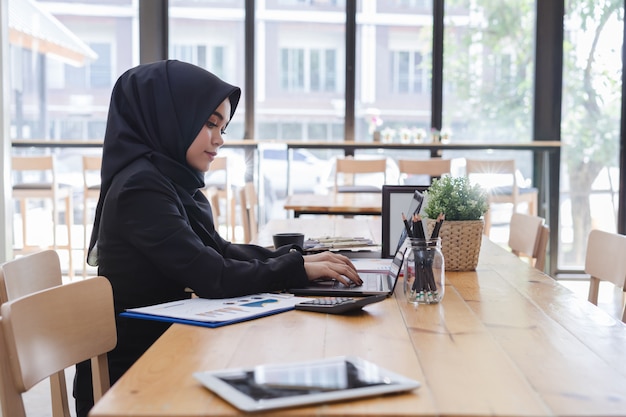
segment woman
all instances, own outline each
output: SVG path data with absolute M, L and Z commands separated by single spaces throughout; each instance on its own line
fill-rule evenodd
M 215 229 L 209 204 L 202 192 L 204 175 L 224 142 L 223 136 L 240 98 L 240 89 L 226 83 L 205 70 L 190 64 L 171 60 L 141 65 L 126 72 L 118 80 L 112 93 L 104 142 L 101 176 L 102 188 L 96 211 L 89 253 L 89 264 L 98 266 L 98 274 L 109 278 L 113 288 L 116 314 L 130 308 L 189 298 L 191 289 L 196 295 L 206 298 L 224 298 L 304 286 L 312 279 L 337 279 L 345 283 L 362 283 L 354 267 L 346 257 L 329 253 L 303 256 L 300 248 L 288 246 L 272 251 L 259 246 L 233 244 L 221 238 Z M 167 328 L 169 324 L 117 317 L 118 344 L 109 355 L 110 378 L 114 383 Z M 85 416 L 93 404 L 89 363 L 77 365 L 75 388 L 78 417 Z

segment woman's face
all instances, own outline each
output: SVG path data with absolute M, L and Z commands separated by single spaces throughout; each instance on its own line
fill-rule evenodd
M 223 101 L 211 115 L 194 140 L 187 150 L 186 155 L 187 163 L 193 168 L 201 172 L 207 172 L 211 163 L 217 155 L 219 147 L 224 143 L 222 135 L 225 134 L 225 129 L 230 120 L 231 106 L 230 101 L 228 98 Z

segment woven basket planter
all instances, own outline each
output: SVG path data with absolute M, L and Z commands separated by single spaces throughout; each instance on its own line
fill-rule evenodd
M 442 245 L 442 251 L 445 261 L 445 270 L 450 271 L 471 271 L 476 269 L 478 261 L 484 225 L 484 220 L 461 221 L 453 221 L 445 220 L 440 230 L 439 235 Z M 435 220 L 431 219 L 427 219 L 428 236 L 431 234 L 435 224 Z

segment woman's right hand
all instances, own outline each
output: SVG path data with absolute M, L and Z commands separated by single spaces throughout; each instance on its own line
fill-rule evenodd
M 304 266 L 307 276 L 310 281 L 317 280 L 338 280 L 347 286 L 356 285 L 362 285 L 362 281 L 355 267 L 350 260 L 346 256 L 326 251 L 315 254 L 304 256 Z

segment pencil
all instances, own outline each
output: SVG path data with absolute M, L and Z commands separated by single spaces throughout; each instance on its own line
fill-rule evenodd
M 412 219 L 413 223 L 413 225 L 414 237 L 422 239 L 425 239 L 425 235 L 422 223 L 421 216 L 418 214 L 414 214 Z
M 437 216 L 437 220 L 432 232 L 431 237 L 431 239 L 437 238 L 439 235 L 440 229 L 443 222 L 445 218 L 445 214 L 441 213 Z

